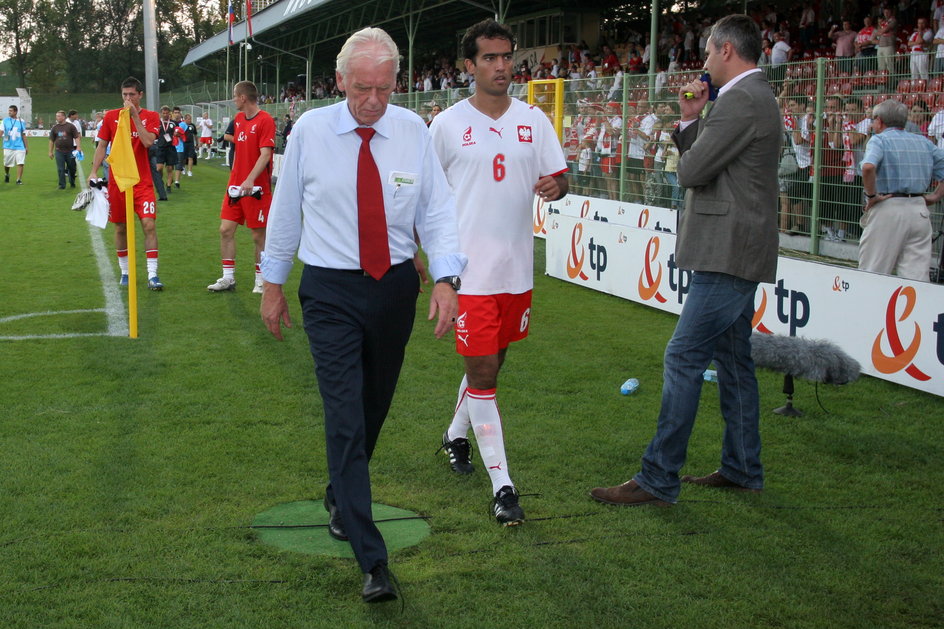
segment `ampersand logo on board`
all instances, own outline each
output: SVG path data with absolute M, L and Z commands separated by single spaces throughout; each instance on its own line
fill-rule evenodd
M 914 361 L 921 344 L 921 330 L 917 322 L 913 322 L 913 329 L 910 342 L 906 348 L 903 342 L 899 323 L 903 323 L 910 317 L 917 302 L 917 295 L 913 286 L 901 286 L 891 295 L 886 308 L 885 326 L 876 336 L 872 347 L 871 356 L 873 364 L 880 373 L 891 374 L 904 370 L 907 374 L 919 381 L 927 381 L 931 378 L 918 368 Z M 883 348 L 883 337 L 891 354 L 886 354 Z M 900 301 L 901 305 L 901 315 L 897 314 Z
M 655 236 L 650 238 L 646 246 L 643 269 L 640 274 L 637 287 L 640 298 L 646 301 L 650 300 L 654 298 L 660 303 L 666 303 L 666 299 L 659 290 L 662 279 L 663 270 L 661 265 L 656 262 L 660 246 L 660 241 L 659 237 Z

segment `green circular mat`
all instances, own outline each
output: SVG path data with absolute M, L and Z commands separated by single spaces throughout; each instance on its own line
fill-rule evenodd
M 349 542 L 335 540 L 327 532 L 328 515 L 321 501 L 306 500 L 279 504 L 257 515 L 252 524 L 261 542 L 281 549 L 302 553 L 354 558 Z M 389 552 L 417 544 L 430 534 L 430 526 L 414 512 L 372 502 L 373 518 L 384 539 Z

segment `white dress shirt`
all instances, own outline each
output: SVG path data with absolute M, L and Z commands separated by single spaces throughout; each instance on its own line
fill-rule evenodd
M 262 255 L 261 271 L 264 279 L 270 283 L 284 284 L 291 269 L 295 253 L 304 264 L 333 269 L 353 270 L 360 268 L 356 190 L 358 153 L 362 141 L 354 130 L 359 126 L 351 114 L 345 100 L 334 105 L 306 112 L 295 122 L 286 150 L 268 218 L 265 250 Z M 468 259 L 459 251 L 455 202 L 423 121 L 414 112 L 390 104 L 382 117 L 372 127 L 376 132 L 369 145 L 380 174 L 387 225 L 391 264 L 399 264 L 412 258 L 418 248 L 414 239 L 414 225 L 429 259 L 429 270 L 432 278 L 460 275 Z

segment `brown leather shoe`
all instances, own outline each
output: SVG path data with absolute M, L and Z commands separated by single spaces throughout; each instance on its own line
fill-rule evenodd
M 687 475 L 681 477 L 681 482 L 716 488 L 730 489 L 744 492 L 757 493 L 762 493 L 761 489 L 748 488 L 740 485 L 732 481 L 721 475 L 718 470 L 704 477 L 698 477 Z
M 596 488 L 590 491 L 590 496 L 594 499 L 603 503 L 621 506 L 632 506 L 649 505 L 666 507 L 672 504 L 656 497 L 642 489 L 634 479 L 617 486 L 606 488 Z

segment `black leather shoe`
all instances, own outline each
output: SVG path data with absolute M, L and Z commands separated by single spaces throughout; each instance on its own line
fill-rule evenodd
M 387 565 L 382 563 L 376 565 L 371 571 L 365 574 L 362 594 L 362 598 L 365 603 L 372 603 L 390 601 L 397 599 L 397 595 L 390 580 L 390 575 Z
M 348 541 L 349 539 L 344 528 L 343 521 L 336 506 L 328 501 L 327 496 L 324 500 L 324 506 L 329 515 L 328 532 L 331 537 L 340 541 Z

